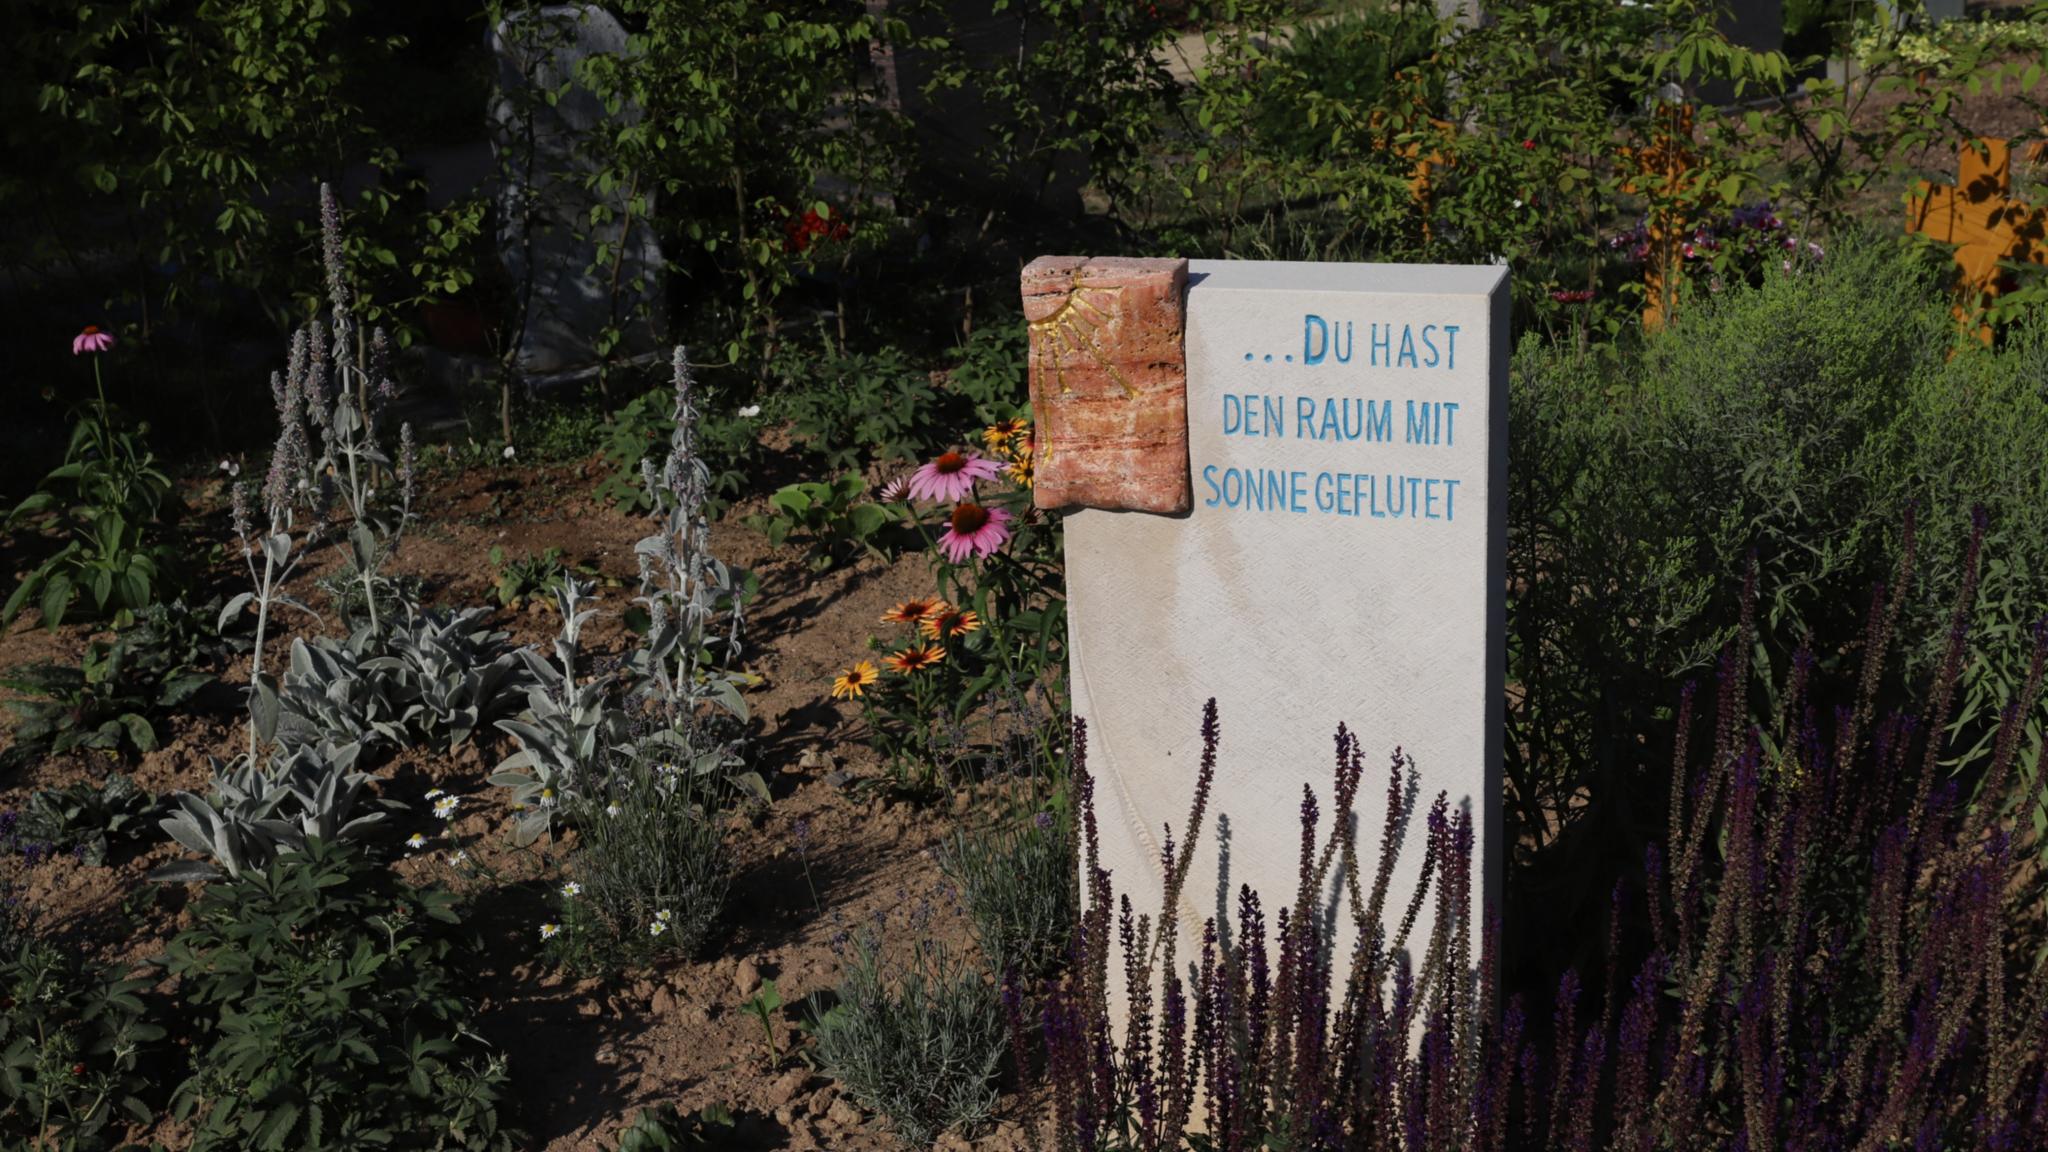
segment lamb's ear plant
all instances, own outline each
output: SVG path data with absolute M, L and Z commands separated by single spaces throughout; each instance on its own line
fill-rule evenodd
M 283 750 L 267 769 L 244 758 L 213 764 L 213 778 L 206 796 L 181 791 L 172 795 L 173 812 L 159 823 L 163 830 L 180 844 L 209 861 L 176 861 L 151 872 L 150 880 L 173 883 L 236 877 L 267 867 L 280 856 L 303 849 L 309 839 L 340 842 L 364 839 L 399 803 L 392 801 L 374 801 L 374 811 L 358 812 L 371 776 L 355 770 L 361 744 L 302 744 Z
M 655 708 L 671 729 L 698 724 L 702 709 L 712 707 L 743 723 L 749 714 L 741 690 L 751 679 L 737 670 L 744 617 L 740 585 L 732 571 L 710 551 L 706 502 L 709 469 L 697 450 L 693 379 L 685 349 L 679 346 L 673 354 L 673 433 L 665 463 L 657 472 L 651 461 L 643 461 L 643 482 L 658 530 L 635 545 L 641 595 L 635 601 L 648 615 L 646 640 L 630 659 L 635 696 Z
M 235 596 L 222 609 L 219 627 L 253 606 L 258 616 L 251 662 L 250 719 L 247 755 L 253 760 L 262 746 L 276 737 L 280 712 L 278 679 L 264 670 L 264 644 L 273 607 L 291 608 L 318 621 L 318 613 L 283 589 L 313 547 L 334 530 L 329 518 L 338 498 L 348 515 L 344 567 L 359 586 L 370 633 L 381 633 L 379 598 L 391 599 L 394 587 L 378 573 L 394 551 L 408 521 L 417 478 L 416 446 L 410 425 L 401 426 L 396 464 L 377 443 L 376 416 L 397 391 L 390 375 L 388 342 L 380 330 L 363 340 L 356 327 L 344 260 L 339 208 L 329 187 L 321 186 L 323 258 L 329 297 L 329 323 L 310 323 L 292 335 L 285 372 L 271 375 L 279 429 L 260 498 L 263 523 L 255 522 L 250 492 L 238 484 L 233 493 L 233 522 L 253 589 Z M 296 524 L 302 515 L 312 523 L 301 531 Z M 389 478 L 380 501 L 378 482 Z M 353 598 L 343 597 L 344 610 L 353 606 Z
M 570 576 L 555 591 L 561 625 L 554 643 L 555 662 L 551 663 L 529 648 L 518 650 L 531 685 L 526 689 L 527 708 L 518 718 L 497 720 L 494 726 L 511 736 L 519 749 L 500 763 L 489 779 L 491 784 L 512 789 L 511 802 L 521 813 L 514 826 L 514 842 L 524 846 L 551 832 L 565 805 L 581 796 L 587 782 L 601 772 L 624 730 L 624 716 L 608 703 L 609 677 L 598 676 L 583 684 L 578 678 L 581 630 L 597 609 L 585 607 L 590 601 L 590 586 Z

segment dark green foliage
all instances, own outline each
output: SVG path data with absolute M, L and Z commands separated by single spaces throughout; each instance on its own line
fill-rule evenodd
M 941 852 L 939 862 L 948 879 L 958 887 L 975 930 L 977 941 L 992 971 L 1027 980 L 1049 974 L 1064 955 L 1071 939 L 1075 921 L 1071 822 L 1064 803 L 1017 822 L 972 835 L 957 832 Z
M 811 1026 L 821 1067 L 865 1106 L 888 1117 L 910 1145 L 924 1147 L 944 1130 L 975 1125 L 988 1117 L 996 1101 L 996 1077 L 1008 1042 L 996 988 L 976 966 L 959 960 L 923 936 L 922 924 L 912 923 L 913 951 L 894 980 L 885 971 L 880 939 L 867 933 L 854 945 L 838 989 L 838 1002 L 824 1012 L 812 1011 Z
M 0 960 L 0 991 L 5 1010 L 0 1012 L 0 1144 L 83 1152 L 109 1147 L 125 1124 L 150 1122 L 153 1110 L 141 1099 L 151 1085 L 139 1069 L 147 1050 L 166 1035 L 161 1027 L 145 1021 L 146 1007 L 140 995 L 153 981 L 127 978 L 118 969 L 90 970 L 52 944 L 30 940 L 9 943 Z
M 530 599 L 537 598 L 544 603 L 552 601 L 559 586 L 567 573 L 560 548 L 549 548 L 539 554 L 531 553 L 516 557 L 508 557 L 501 546 L 492 546 L 488 557 L 496 571 L 493 583 L 493 595 L 501 605 L 517 608 L 522 606 Z
M 174 1094 L 176 1116 L 193 1126 L 193 1149 L 354 1149 L 368 1147 L 510 1149 L 517 1137 L 499 1114 L 508 1078 L 504 1058 L 486 1052 L 470 1030 L 473 1013 L 457 979 L 463 963 L 449 928 L 458 922 L 453 895 L 437 889 L 411 889 L 351 848 L 314 841 L 261 870 L 209 886 L 193 909 L 195 923 L 172 941 L 164 964 L 201 1024 L 193 1046 L 193 1072 Z
M 778 395 L 771 414 L 790 422 L 792 434 L 804 451 L 828 471 L 858 470 L 870 460 L 907 462 L 920 459 L 958 434 L 946 426 L 946 414 L 928 371 L 916 365 L 901 349 L 891 347 L 874 354 L 831 349 L 813 357 L 799 357 L 783 368 L 786 390 Z
M 679 1113 L 673 1105 L 664 1105 L 642 1109 L 619 1134 L 617 1152 L 678 1152 L 689 1148 L 729 1149 L 755 1146 L 745 1140 L 729 1109 L 716 1105 L 708 1106 L 686 1115 Z
M 1020 317 L 1000 315 L 977 328 L 955 353 L 957 361 L 946 376 L 946 390 L 973 409 L 968 418 L 981 427 L 997 422 L 1030 415 L 1026 381 L 1027 331 Z
M 98 789 L 84 782 L 60 789 L 45 789 L 31 796 L 18 824 L 21 839 L 47 845 L 52 852 L 77 851 L 82 862 L 95 866 L 105 863 L 112 840 L 133 840 L 148 834 L 159 805 L 155 797 L 139 789 L 125 775 L 111 774 Z
M 0 684 L 29 697 L 6 702 L 19 716 L 14 742 L 0 760 L 15 767 L 46 755 L 69 753 L 78 749 L 152 751 L 159 741 L 151 720 L 188 701 L 214 676 L 193 670 L 183 662 L 195 653 L 187 643 L 166 643 L 167 630 L 149 624 L 120 633 L 112 641 L 90 641 L 77 667 L 41 663 L 17 668 L 0 678 Z
M 659 464 L 674 427 L 672 411 L 673 392 L 665 387 L 648 391 L 621 406 L 605 422 L 601 454 L 611 469 L 599 482 L 596 494 L 625 511 L 646 510 L 650 503 L 643 477 L 643 462 Z M 753 486 L 755 478 L 751 470 L 761 449 L 757 441 L 759 426 L 747 418 L 704 413 L 697 423 L 697 446 L 709 472 L 706 484 L 706 505 L 709 515 L 717 516 Z
M 1328 152 L 1336 123 L 1326 111 L 1332 100 L 1353 107 L 1371 107 L 1382 103 L 1394 74 L 1424 58 L 1435 47 L 1438 31 L 1433 9 L 1418 8 L 1411 12 L 1381 6 L 1347 12 L 1334 18 L 1301 20 L 1275 64 L 1275 83 L 1265 91 L 1255 122 L 1258 134 L 1269 146 L 1308 160 Z

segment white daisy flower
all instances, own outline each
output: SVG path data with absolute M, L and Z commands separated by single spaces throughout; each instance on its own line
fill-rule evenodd
M 540 935 L 543 941 L 549 940 L 559 934 L 560 930 L 560 925 L 555 923 L 545 923 L 540 926 Z
M 407 839 L 405 843 L 410 850 L 417 851 L 424 847 L 426 843 L 426 838 L 420 833 L 416 832 Z
M 669 926 L 667 921 L 662 919 L 657 919 L 649 924 L 648 930 L 650 937 L 658 937 L 662 935 L 667 931 Z
M 579 895 L 582 890 L 582 886 L 577 881 L 569 881 L 562 885 L 560 891 L 562 896 L 569 898 L 573 898 Z
M 746 418 L 750 419 L 759 415 L 761 410 L 760 405 L 756 404 L 740 408 L 737 413 L 741 418 Z
M 468 861 L 466 850 L 458 850 L 448 857 L 448 863 L 452 865 L 460 865 Z
M 433 815 L 444 820 L 450 820 L 458 807 L 460 802 L 459 798 L 454 796 L 444 796 L 433 803 Z
M 608 804 L 605 810 L 607 817 L 616 817 L 620 814 L 621 810 L 619 806 L 615 804 Z

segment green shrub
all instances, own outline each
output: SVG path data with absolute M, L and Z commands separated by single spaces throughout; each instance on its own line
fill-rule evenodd
M 123 626 L 160 597 L 178 558 L 160 530 L 175 518 L 181 504 L 148 443 L 149 425 L 132 425 L 106 400 L 98 363 L 112 339 L 90 327 L 79 339 L 108 340 L 84 353 L 92 356 L 98 395 L 77 410 L 63 463 L 46 475 L 38 490 L 18 503 L 5 519 L 10 530 L 31 522 L 60 529 L 68 540 L 55 552 L 25 574 L 0 610 L 0 624 L 9 623 L 29 604 L 37 605 L 44 627 L 56 629 L 78 603 L 95 618 L 107 618 Z
M 1554 813 L 1571 822 L 1573 792 L 1659 778 L 1664 767 L 1632 736 L 1670 708 L 1671 678 L 1709 670 L 1737 617 L 1735 580 L 1755 556 L 1759 594 L 1757 663 L 1766 707 L 1775 707 L 1783 686 L 1768 675 L 1767 654 L 1781 664 L 1808 636 L 1858 636 L 1871 587 L 1888 579 L 1908 505 L 1916 507 L 1921 561 L 1903 627 L 1926 640 L 1906 651 L 1905 678 L 1923 678 L 1940 656 L 1973 505 L 1990 511 L 1989 568 L 1975 618 L 1985 652 L 1965 679 L 1975 689 L 1957 723 L 1963 735 L 1991 726 L 2024 674 L 2025 627 L 2048 603 L 2048 477 L 2033 447 L 2048 440 L 2048 340 L 2023 332 L 1995 351 L 1959 339 L 1937 271 L 1896 243 L 1849 240 L 1798 272 L 1689 298 L 1674 322 L 1640 350 L 1585 354 L 1526 341 L 1516 358 L 1510 396 L 1509 678 L 1521 689 L 1509 706 L 1510 817 L 1526 829 L 1548 828 Z M 1829 669 L 1843 654 L 1821 647 L 1815 655 Z M 2030 747 L 2039 742 L 2041 716 L 2030 721 Z
M 137 788 L 128 777 L 113 773 L 97 789 L 85 781 L 65 788 L 40 790 L 31 797 L 19 821 L 20 838 L 47 845 L 51 851 L 77 851 L 82 862 L 93 866 L 104 865 L 112 840 L 133 840 L 148 834 L 150 818 L 159 810 L 157 798 Z
M 972 835 L 957 831 L 940 854 L 939 863 L 946 876 L 959 888 L 982 952 L 994 972 L 1026 978 L 1047 975 L 1066 953 L 1075 923 L 1072 830 L 1064 803 L 1019 822 Z
M 813 1010 L 810 1024 L 820 1065 L 865 1106 L 888 1117 L 908 1143 L 922 1148 L 947 1129 L 972 1126 L 988 1118 L 996 1099 L 996 1077 L 1008 1042 L 997 990 L 977 967 L 955 959 L 942 946 L 920 937 L 906 966 L 893 982 L 885 975 L 878 936 L 866 934 L 856 943 L 839 986 L 837 1004 L 822 1012 Z M 921 936 L 921 925 L 912 924 L 911 931 Z
M 382 1145 L 466 1149 L 511 1149 L 517 1137 L 499 1114 L 508 1079 L 504 1057 L 486 1054 L 472 1031 L 473 1010 L 460 990 L 461 959 L 448 928 L 458 922 L 452 895 L 441 890 L 408 888 L 385 869 L 343 846 L 314 841 L 267 867 L 209 887 L 193 908 L 194 924 L 172 940 L 165 963 L 200 1022 L 193 1046 L 193 1073 L 174 1093 L 175 1115 L 193 1128 L 193 1149 L 351 1149 Z
M 871 354 L 828 347 L 824 352 L 810 356 L 793 350 L 781 368 L 786 388 L 776 398 L 770 413 L 789 422 L 794 440 L 829 472 L 858 470 L 871 460 L 907 462 L 919 459 L 953 437 L 944 420 L 939 395 L 928 372 L 918 367 L 902 349 L 892 347 Z
M 89 642 L 76 667 L 44 663 L 15 668 L 0 678 L 1 684 L 25 696 L 5 702 L 19 717 L 12 744 L 0 762 L 15 767 L 40 757 L 83 749 L 117 752 L 125 747 L 139 753 L 156 749 L 159 740 L 152 721 L 187 701 L 214 678 L 210 673 L 194 671 L 182 662 L 192 654 L 180 646 L 163 642 L 163 634 L 145 624 L 107 639 Z
M 148 1022 L 141 994 L 153 981 L 129 978 L 116 969 L 93 971 L 49 943 L 30 940 L 10 944 L 0 960 L 0 988 L 5 1010 L 0 1012 L 0 1141 L 11 1147 L 62 1149 L 77 1152 L 106 1148 L 125 1123 L 150 1123 L 154 1114 L 142 1097 L 151 1084 L 139 1069 L 144 1054 L 164 1036 L 164 1029 Z
M 867 487 L 858 474 L 848 472 L 829 482 L 801 482 L 780 488 L 768 498 L 768 513 L 747 517 L 747 525 L 766 535 L 771 545 L 779 548 L 794 537 L 807 543 L 807 561 L 812 570 L 821 572 L 863 554 L 887 557 L 873 538 L 893 519 L 891 506 L 861 499 Z
M 679 1113 L 672 1104 L 642 1109 L 619 1133 L 617 1152 L 679 1152 L 692 1148 L 731 1149 L 756 1146 L 756 1142 L 745 1139 L 731 1112 L 723 1106 L 710 1105 L 686 1115 Z

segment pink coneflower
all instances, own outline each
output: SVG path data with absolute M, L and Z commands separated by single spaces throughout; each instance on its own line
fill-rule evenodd
M 999 508 L 985 508 L 972 502 L 964 501 L 956 505 L 949 519 L 948 527 L 938 543 L 950 562 L 961 563 L 971 555 L 978 558 L 989 556 L 1004 544 L 1011 535 L 1007 525 L 1011 517 L 1006 510 Z
M 993 479 L 999 474 L 999 465 L 972 452 L 949 451 L 914 471 L 909 484 L 909 494 L 913 499 L 944 503 L 958 502 L 970 496 L 975 481 Z
M 89 325 L 74 339 L 73 346 L 74 355 L 89 353 L 101 353 L 111 348 L 115 341 L 111 334 L 104 332 L 95 326 Z
M 907 494 L 910 478 L 903 474 L 898 474 L 890 479 L 881 489 L 878 495 L 878 499 L 882 504 L 901 502 Z

